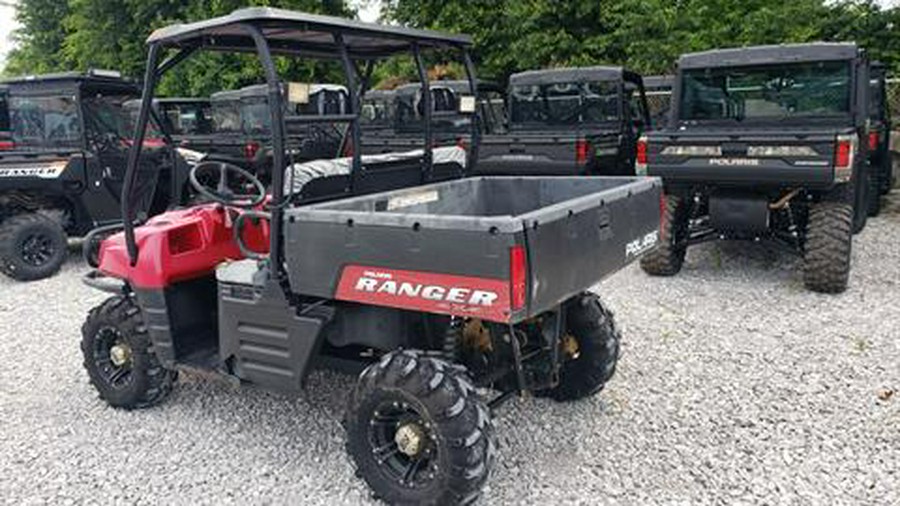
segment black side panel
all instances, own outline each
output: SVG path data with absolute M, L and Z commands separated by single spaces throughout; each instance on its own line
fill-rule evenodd
M 554 307 L 594 283 L 626 266 L 655 244 L 658 238 L 660 188 L 655 187 L 639 193 L 629 193 L 600 202 L 598 206 L 567 216 L 544 222 L 528 222 L 525 229 L 532 283 L 530 313 Z
M 271 282 L 264 287 L 229 283 L 219 283 L 219 306 L 220 356 L 224 363 L 232 365 L 234 374 L 243 380 L 273 389 L 285 391 L 296 391 L 300 389 L 309 367 L 311 357 L 316 353 L 321 343 L 322 329 L 331 318 L 332 310 L 326 307 L 319 307 L 305 315 L 299 317 L 295 308 L 289 304 L 279 286 Z
M 163 290 L 137 290 L 136 295 L 144 316 L 150 338 L 157 356 L 163 366 L 170 369 L 175 368 L 175 352 L 165 294 Z
M 171 368 L 179 361 L 196 352 L 216 348 L 216 328 L 214 288 L 215 281 L 211 276 L 173 285 L 163 290 L 137 290 L 136 295 L 144 316 L 148 331 L 156 353 L 164 367 Z

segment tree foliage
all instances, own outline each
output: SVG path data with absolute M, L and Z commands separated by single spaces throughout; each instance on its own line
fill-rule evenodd
M 475 56 L 481 76 L 501 80 L 520 70 L 567 65 L 623 64 L 643 73 L 670 72 L 679 53 L 723 47 L 819 40 L 855 40 L 868 49 L 873 56 L 900 72 L 900 7 L 884 10 L 873 0 L 742 0 L 469 0 L 383 0 L 386 19 L 408 25 L 471 34 L 475 41 Z M 251 3 L 349 17 L 355 13 L 341 0 L 19 0 L 18 17 L 22 27 L 17 33 L 18 47 L 10 55 L 5 75 L 94 68 L 114 68 L 134 78 L 142 76 L 145 59 L 145 39 L 153 29 L 177 22 L 193 21 L 224 14 Z M 260 81 L 261 69 L 254 56 L 202 53 L 177 67 L 161 84 L 162 93 L 200 95 Z M 341 79 L 340 67 L 278 59 L 279 69 L 286 78 L 306 81 L 332 81 Z M 416 80 L 417 70 L 410 58 L 399 58 L 377 68 L 373 83 Z M 460 66 L 442 68 L 444 76 L 457 77 L 464 75 Z M 430 67 L 451 60 L 439 56 L 429 61 Z
M 353 12 L 340 0 L 178 0 L 19 0 L 18 18 L 23 27 L 16 33 L 18 47 L 10 53 L 4 74 L 10 75 L 65 70 L 86 70 L 90 68 L 116 69 L 133 78 L 142 78 L 146 57 L 145 40 L 154 29 L 174 23 L 195 21 L 226 14 L 250 4 L 284 8 L 301 11 L 352 17 Z M 168 74 L 160 86 L 161 94 L 180 95 L 207 95 L 213 92 L 259 82 L 263 71 L 256 59 L 250 55 L 216 54 L 207 52 L 195 55 Z M 330 80 L 336 73 L 326 66 L 278 59 L 279 70 L 287 77 L 309 80 Z
M 623 64 L 643 73 L 662 73 L 671 71 L 679 54 L 716 48 L 822 40 L 856 40 L 880 59 L 900 70 L 900 36 L 896 30 L 900 8 L 881 10 L 873 0 L 824 1 L 820 0 L 745 0 L 741 2 L 725 0 L 388 0 L 387 17 L 392 20 L 418 27 L 468 33 L 472 35 L 481 74 L 500 79 L 520 70 L 566 65 Z

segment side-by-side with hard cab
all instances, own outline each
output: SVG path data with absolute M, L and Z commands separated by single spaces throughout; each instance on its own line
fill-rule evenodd
M 840 292 L 847 289 L 853 233 L 865 225 L 870 195 L 876 193 L 868 162 L 869 63 L 864 52 L 853 43 L 814 43 L 719 50 L 683 55 L 679 61 L 671 114 L 666 128 L 648 133 L 638 144 L 637 172 L 663 178 L 665 186 L 664 215 L 659 246 L 641 262 L 644 270 L 653 275 L 674 275 L 680 270 L 689 245 L 716 238 L 747 239 L 772 239 L 804 256 L 804 282 L 809 289 L 822 292 Z
M 124 104 L 139 95 L 138 85 L 122 79 L 116 72 L 96 70 L 84 74 L 72 73 L 21 77 L 4 83 L 5 106 L 0 114 L 0 123 L 7 122 L 6 138 L 0 132 L 0 272 L 15 279 L 24 281 L 44 278 L 56 273 L 68 256 L 67 236 L 83 236 L 96 227 L 115 225 L 121 221 L 120 205 L 128 150 L 132 143 L 134 116 Z M 142 189 L 143 198 L 135 204 L 136 212 L 144 218 L 162 212 L 169 206 L 183 201 L 187 175 L 183 162 L 174 150 L 165 149 L 163 131 L 151 122 L 135 184 Z

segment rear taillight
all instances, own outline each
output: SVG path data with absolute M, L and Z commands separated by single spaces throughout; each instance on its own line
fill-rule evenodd
M 461 137 L 457 139 L 456 146 L 461 149 L 466 150 L 468 149 L 468 144 L 465 138 Z
M 646 136 L 643 136 L 638 139 L 636 146 L 635 171 L 636 174 L 642 176 L 646 176 L 648 171 L 648 140 Z
M 847 182 L 852 179 L 854 158 L 857 146 L 857 140 L 856 136 L 837 136 L 834 156 L 835 176 L 836 182 Z
M 13 150 L 15 147 L 15 143 L 11 141 L 0 141 L 0 151 L 6 151 Z
M 247 160 L 254 160 L 258 153 L 260 148 L 260 144 L 256 142 L 251 141 L 246 143 L 243 149 L 243 154 Z
M 510 248 L 510 298 L 512 311 L 516 311 L 524 308 L 527 296 L 527 261 L 525 249 L 522 245 L 517 245 Z
M 583 139 L 580 139 L 576 141 L 575 149 L 576 153 L 576 162 L 579 164 L 583 164 L 587 162 L 589 156 L 590 146 L 587 140 Z
M 873 151 L 877 150 L 880 142 L 880 137 L 878 131 L 869 132 L 868 143 L 869 150 Z

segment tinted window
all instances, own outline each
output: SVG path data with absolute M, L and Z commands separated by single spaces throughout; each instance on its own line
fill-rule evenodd
M 74 96 L 49 96 L 31 97 L 11 96 L 8 103 L 12 138 L 18 148 L 76 148 L 80 147 L 81 131 L 77 105 Z
M 618 94 L 618 85 L 614 82 L 600 82 L 578 83 L 573 82 L 536 85 L 512 86 L 511 91 L 511 122 L 516 123 L 574 124 L 616 121 L 619 117 Z
M 850 65 L 846 62 L 815 62 L 747 67 L 703 69 L 686 71 L 683 76 L 680 116 L 681 120 L 714 120 L 729 119 L 741 121 L 745 119 L 844 116 L 850 112 Z

